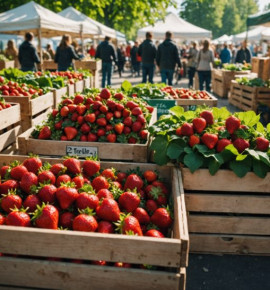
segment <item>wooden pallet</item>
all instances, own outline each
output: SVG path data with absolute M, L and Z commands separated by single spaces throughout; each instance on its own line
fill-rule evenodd
M 0 70 L 8 68 L 14 68 L 15 66 L 15 62 L 14 60 L 6 61 L 0 60 Z
M 213 176 L 210 175 L 207 169 L 201 169 L 192 174 L 187 168 L 183 168 L 182 172 L 185 195 L 186 206 L 188 214 L 188 222 L 190 237 L 190 252 L 201 253 L 253 254 L 256 255 L 270 255 L 270 219 L 269 215 L 270 203 L 270 173 L 263 179 L 250 172 L 243 178 L 238 178 L 232 171 L 224 170 L 220 170 Z
M 19 148 L 19 152 L 24 155 L 31 152 L 36 154 L 48 156 L 53 156 L 76 155 L 82 157 L 93 155 L 97 155 L 101 160 L 117 160 L 139 162 L 148 162 L 148 148 L 150 144 L 150 136 L 145 144 L 132 144 L 116 143 L 94 142 L 68 141 L 43 140 L 35 139 L 31 138 L 31 134 L 35 128 L 31 128 L 22 134 L 18 137 Z M 152 125 L 156 121 L 157 117 L 156 109 L 152 112 L 152 117 L 149 125 Z
M 258 77 L 264 80 L 266 80 L 270 79 L 270 57 L 253 57 L 252 60 L 252 72 L 254 72 L 258 74 Z
M 54 108 L 56 108 L 57 110 L 58 105 L 61 101 L 63 96 L 65 96 L 67 93 L 68 89 L 65 85 L 65 87 L 63 87 L 59 89 L 55 89 L 53 90 L 54 104 Z
M 62 289 L 120 289 L 124 287 L 128 289 L 174 289 L 185 289 L 185 268 L 188 264 L 189 241 L 183 192 L 181 191 L 180 178 L 181 174 L 179 170 L 171 166 L 160 167 L 153 164 L 121 163 L 101 162 L 101 168 L 112 167 L 122 171 L 139 167 L 143 170 L 158 170 L 163 178 L 171 182 L 174 207 L 174 223 L 172 233 L 172 238 L 154 238 L 111 234 L 91 233 L 72 231 L 60 231 L 32 228 L 24 228 L 8 226 L 0 226 L 0 252 L 18 255 L 33 256 L 28 258 L 16 257 L 0 257 L 0 280 L 2 285 L 22 286 L 43 288 Z M 135 264 L 143 264 L 154 265 L 162 267 L 159 271 L 136 269 L 119 269 L 110 266 L 106 267 L 83 264 L 82 265 L 64 262 L 45 261 L 41 258 L 54 257 L 69 259 L 102 260 L 110 262 L 116 262 L 120 261 Z M 6 164 L 14 160 L 24 161 L 25 156 L 17 156 L 1 155 L 0 165 Z M 42 160 L 53 163 L 58 163 L 59 159 L 46 159 Z

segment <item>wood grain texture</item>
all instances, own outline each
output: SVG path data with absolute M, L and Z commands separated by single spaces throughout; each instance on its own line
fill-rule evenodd
M 19 122 L 21 120 L 20 113 L 20 104 L 16 104 L 12 103 L 12 105 L 10 108 L 4 109 L 0 111 L 0 130 L 4 129 Z
M 66 86 L 58 89 L 56 89 L 53 91 L 54 101 L 54 108 L 57 109 L 58 105 L 61 101 L 63 96 L 65 96 L 67 93 L 67 88 Z
M 15 127 L 2 134 L 0 134 L 0 152 L 4 149 L 16 142 L 17 138 L 20 134 L 22 131 L 22 127 L 19 125 Z
M 67 90 L 68 96 L 74 96 L 75 90 L 75 85 L 73 84 L 68 84 L 67 86 Z
M 80 81 L 75 82 L 74 87 L 74 92 L 77 93 L 81 93 L 83 91 L 84 87 L 84 81 L 82 80 L 78 80 Z
M 33 116 L 45 110 L 46 109 L 53 107 L 54 103 L 53 92 L 50 92 L 43 95 L 31 100 L 31 114 L 29 115 Z

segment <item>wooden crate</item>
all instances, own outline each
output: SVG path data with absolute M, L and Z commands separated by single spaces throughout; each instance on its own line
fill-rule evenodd
M 158 238 L 95 233 L 90 233 L 74 231 L 60 231 L 32 228 L 25 228 L 6 226 L 0 226 L 0 252 L 18 255 L 33 256 L 28 259 L 20 257 L 0 257 L 0 280 L 2 285 L 22 286 L 43 288 L 62 289 L 88 289 L 91 280 L 91 289 L 120 289 L 124 287 L 128 289 L 172 289 L 185 289 L 185 268 L 188 263 L 189 242 L 185 207 L 184 196 L 180 189 L 180 180 L 181 174 L 179 170 L 171 166 L 165 166 L 161 167 L 153 164 L 121 163 L 102 162 L 101 167 L 113 167 L 120 170 L 134 169 L 138 167 L 142 170 L 159 170 L 160 176 L 171 182 L 174 207 L 174 223 L 172 233 L 172 238 Z M 106 267 L 83 264 L 75 264 L 66 262 L 44 261 L 44 257 L 55 257 L 68 259 L 103 260 L 110 262 L 116 262 L 120 261 L 135 264 L 146 264 L 161 267 L 159 271 L 136 269 L 119 269 L 110 266 Z M 2 155 L 0 159 L 0 166 L 14 160 L 24 161 L 25 156 L 16 156 Z M 56 164 L 60 159 L 42 159 Z
M 212 177 L 207 169 L 201 169 L 192 174 L 187 168 L 183 168 L 182 172 L 185 195 L 186 206 L 188 214 L 188 224 L 190 236 L 190 248 L 191 252 L 200 253 L 216 253 L 239 254 L 270 255 L 270 219 L 269 215 L 270 203 L 270 173 L 263 179 L 250 172 L 243 178 L 237 177 L 232 171 L 226 170 L 220 170 Z
M 252 60 L 252 72 L 254 72 L 258 74 L 258 77 L 264 80 L 266 80 L 270 79 L 270 57 L 253 57 Z
M 14 96 L 3 96 L 6 101 L 9 102 L 18 103 L 20 104 L 21 120 L 22 130 L 24 131 L 38 124 L 41 120 L 41 115 L 46 113 L 47 111 L 53 107 L 54 103 L 53 92 L 48 92 L 50 93 L 45 94 L 34 99 L 29 98 L 31 97 L 21 96 L 20 97 Z
M 217 105 L 217 98 L 215 98 L 212 94 L 208 93 L 208 94 L 210 97 L 210 99 L 177 99 L 175 100 L 177 105 L 182 106 L 197 106 L 206 105 L 212 107 L 218 106 Z
M 43 70 L 49 70 L 56 71 L 58 68 L 58 64 L 53 61 L 55 60 L 43 60 L 42 66 Z
M 35 139 L 31 138 L 31 134 L 35 128 L 31 128 L 19 136 L 18 140 L 19 146 L 19 150 L 20 154 L 27 154 L 31 152 L 36 154 L 48 156 L 53 156 L 76 155 L 82 157 L 92 155 L 96 155 L 102 160 L 120 160 L 125 161 L 144 162 L 148 162 L 148 148 L 150 144 L 150 139 L 149 137 L 146 144 L 131 144 L 96 142 L 67 141 L 43 140 Z M 157 119 L 156 114 L 156 110 L 154 110 L 151 118 L 150 125 L 154 123 Z
M 74 87 L 74 92 L 77 93 L 81 93 L 84 89 L 84 82 L 83 80 L 79 80 L 75 82 Z
M 4 153 L 8 153 L 16 150 L 17 148 L 17 138 L 22 132 L 22 128 L 20 124 L 21 119 L 20 110 L 20 105 L 18 104 L 12 104 L 12 106 L 11 107 L 0 111 L 0 152 Z
M 0 70 L 8 68 L 14 68 L 15 66 L 15 62 L 14 60 L 6 61 L 0 60 Z
M 73 84 L 68 84 L 67 87 L 67 92 L 68 96 L 74 96 L 75 90 L 75 85 Z
M 61 87 L 63 88 L 55 89 L 53 90 L 54 104 L 54 108 L 56 108 L 57 110 L 58 105 L 61 101 L 62 97 L 66 95 L 68 91 L 68 88 L 66 87 Z
M 84 89 L 87 88 L 92 88 L 93 86 L 93 78 L 94 77 L 90 76 L 88 77 L 83 80 L 84 84 Z
M 75 61 L 75 68 L 78 69 L 93 71 L 100 71 L 102 66 L 102 64 L 101 60 L 85 60 L 87 61 L 81 60 L 83 61 Z

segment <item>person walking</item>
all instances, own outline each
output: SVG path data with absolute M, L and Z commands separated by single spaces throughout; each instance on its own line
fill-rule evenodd
M 133 74 L 137 74 L 138 77 L 140 74 L 140 62 L 138 60 L 138 53 L 139 45 L 138 41 L 135 41 L 134 45 L 131 49 L 130 53 L 131 57 L 132 74 L 133 77 Z
M 121 46 L 117 48 L 117 62 L 119 77 L 123 76 L 122 75 L 122 72 L 124 72 L 125 58 L 125 50 L 123 46 Z
M 251 63 L 251 57 L 252 57 L 250 49 L 247 46 L 247 40 L 244 40 L 242 43 L 242 44 L 241 48 L 237 51 L 235 59 L 235 63 Z
M 55 51 L 53 49 L 51 44 L 47 44 L 46 51 L 50 54 L 50 58 L 53 59 L 54 59 L 55 55 Z
M 228 64 L 231 62 L 232 54 L 226 43 L 224 43 L 224 47 L 221 51 L 220 56 L 221 63 L 223 64 L 227 63 Z
M 29 32 L 28 31 L 25 35 L 25 41 L 20 45 L 19 50 L 18 58 L 21 66 L 21 70 L 24 71 L 36 71 L 36 67 L 35 65 L 36 63 L 40 63 L 40 59 L 37 53 L 37 49 L 33 46 L 32 42 L 34 38 L 34 37 L 33 33 Z
M 107 85 L 110 86 L 111 84 L 112 65 L 112 61 L 116 62 L 116 58 L 114 46 L 110 43 L 110 37 L 106 36 L 104 41 L 99 44 L 97 48 L 95 58 L 100 58 L 102 61 L 102 88 L 104 88 L 106 83 L 106 78 L 107 80 Z
M 161 75 L 162 83 L 166 84 L 168 79 L 168 85 L 172 85 L 174 71 L 177 63 L 179 69 L 182 67 L 177 46 L 176 45 L 172 40 L 172 33 L 168 30 L 165 35 L 165 39 L 158 47 L 156 61 L 161 73 Z
M 72 68 L 74 67 L 72 61 L 73 59 L 78 60 L 79 60 L 79 56 L 76 53 L 72 45 L 71 46 L 72 39 L 71 41 L 71 36 L 67 34 L 66 34 L 62 36 L 62 39 L 58 47 L 57 47 L 55 56 L 54 60 L 58 65 L 58 71 L 67 71 L 70 67 Z
M 197 68 L 199 79 L 199 84 L 200 90 L 204 90 L 204 84 L 205 82 L 206 91 L 210 92 L 211 76 L 211 72 L 212 66 L 214 63 L 214 56 L 213 51 L 209 49 L 210 42 L 206 39 L 203 43 L 203 48 L 198 52 L 196 61 L 198 65 L 197 64 Z
M 193 88 L 193 80 L 195 75 L 196 69 L 196 60 L 198 52 L 197 48 L 197 44 L 194 40 L 194 42 L 192 42 L 192 47 L 190 47 L 188 54 L 188 61 L 187 65 L 188 71 L 189 84 L 189 88 Z
M 15 67 L 18 68 L 19 66 L 18 55 L 18 51 L 16 47 L 15 46 L 15 42 L 13 40 L 9 40 L 7 44 L 7 47 L 4 53 L 4 54 L 8 59 L 13 60 L 14 60 Z
M 143 42 L 139 47 L 138 51 L 138 55 L 142 57 L 142 72 L 143 76 L 142 79 L 142 83 L 146 83 L 147 81 L 147 75 L 148 77 L 148 82 L 153 83 L 153 79 L 155 64 L 154 65 L 155 62 L 157 50 L 152 40 L 152 33 L 148 32 L 146 34 L 146 38 Z

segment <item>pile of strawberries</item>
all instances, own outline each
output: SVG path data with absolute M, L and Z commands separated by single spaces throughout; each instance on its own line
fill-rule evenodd
M 0 97 L 0 111 L 4 109 L 10 108 L 11 106 L 11 104 L 5 102 L 5 101 L 3 97 Z
M 75 82 L 79 80 L 83 80 L 84 78 L 84 74 L 82 72 L 68 71 L 58 72 L 58 71 L 56 72 L 51 72 L 51 75 L 54 76 L 60 76 L 68 79 L 68 83 L 70 84 L 74 84 Z M 41 71 L 40 73 L 42 74 Z
M 165 183 L 160 180 L 156 172 L 149 170 L 142 173 L 138 168 L 135 172 L 118 172 L 113 168 L 101 169 L 100 162 L 94 159 L 89 159 L 82 162 L 73 157 L 66 159 L 61 163 L 57 163 L 52 165 L 47 162 L 43 164 L 40 158 L 36 156 L 31 156 L 20 163 L 16 161 L 4 166 L 0 170 L 1 177 L 0 190 L 0 225 L 6 225 L 52 229 L 67 229 L 86 232 L 115 233 L 143 236 L 148 236 L 160 238 L 168 235 L 171 226 L 173 221 L 170 212 L 168 204 L 169 190 Z
M 95 142 L 128 143 L 134 144 L 137 143 L 145 143 L 148 136 L 147 126 L 152 116 L 153 108 L 148 105 L 138 98 L 125 97 L 122 93 L 111 91 L 107 89 L 101 90 L 103 91 L 90 93 L 86 95 L 78 94 L 73 98 L 73 97 L 63 99 L 57 110 L 53 110 L 48 119 L 42 126 L 37 126 L 32 135 L 34 138 L 51 140 Z
M 209 94 L 205 91 L 201 91 L 197 90 L 187 89 L 183 88 L 175 89 L 169 86 L 166 87 L 161 89 L 162 91 L 166 92 L 174 99 L 202 99 L 206 100 L 211 98 L 210 97 Z

